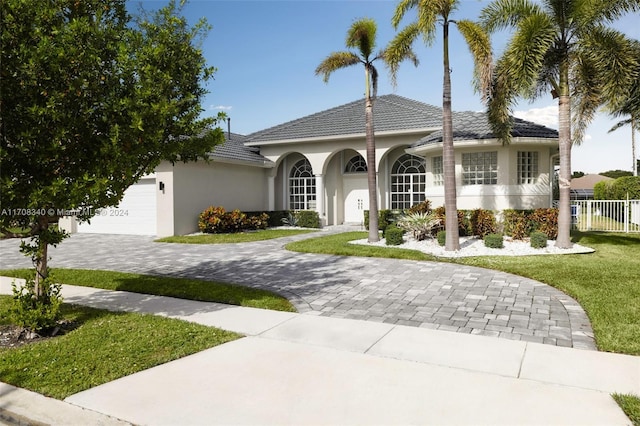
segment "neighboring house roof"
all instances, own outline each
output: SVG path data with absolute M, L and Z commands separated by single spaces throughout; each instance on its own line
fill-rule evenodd
M 482 112 L 453 112 L 453 140 L 461 140 L 494 139 L 495 137 L 490 127 L 486 113 Z M 543 138 L 554 139 L 558 138 L 558 131 L 535 123 L 520 119 L 514 118 L 512 133 L 513 137 Z M 441 143 L 443 138 L 442 131 L 439 130 L 421 139 L 412 145 L 412 148 L 432 144 Z
M 247 136 L 234 133 L 225 132 L 225 143 L 216 146 L 211 154 L 211 158 L 226 161 L 236 161 L 252 163 L 263 166 L 272 162 L 259 154 L 259 149 L 253 148 L 245 145 L 246 137 Z
M 577 178 L 572 178 L 570 186 L 572 190 L 593 190 L 596 183 L 603 181 L 613 181 L 614 179 L 604 176 L 596 174 L 590 174 Z
M 334 136 L 361 134 L 365 134 L 364 98 L 359 100 L 310 115 L 263 130 L 254 133 L 247 136 L 246 143 L 258 145 L 262 142 L 294 140 Z M 440 128 L 442 123 L 442 109 L 397 95 L 390 94 L 377 97 L 374 103 L 374 128 L 376 132 L 419 130 Z

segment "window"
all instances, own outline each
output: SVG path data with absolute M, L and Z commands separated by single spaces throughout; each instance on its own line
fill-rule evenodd
M 289 183 L 289 209 L 294 210 L 313 210 L 316 206 L 316 193 L 315 180 L 310 163 L 305 159 L 297 162 L 293 167 L 290 174 Z
M 491 152 L 463 153 L 462 156 L 463 180 L 463 185 L 480 185 L 497 184 L 497 151 Z
M 538 173 L 538 152 L 522 152 L 518 151 L 517 154 L 517 162 L 518 184 L 535 184 L 537 179 Z
M 443 156 L 432 157 L 432 163 L 433 185 L 436 186 L 444 186 L 443 169 Z
M 346 165 L 345 169 L 345 173 L 352 173 L 367 172 L 367 165 L 365 159 L 360 155 L 356 155 L 350 159 Z
M 403 154 L 393 165 L 391 175 L 391 209 L 407 209 L 425 200 L 426 179 L 425 170 L 425 162 L 423 158 L 418 157 L 407 154 Z

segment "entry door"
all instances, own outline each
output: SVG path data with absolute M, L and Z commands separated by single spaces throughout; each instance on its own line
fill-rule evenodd
M 364 223 L 364 210 L 369 210 L 369 199 L 366 175 L 362 176 L 349 176 L 345 175 L 343 180 L 344 184 L 343 189 L 345 196 L 345 204 L 344 209 L 345 215 L 344 223 Z

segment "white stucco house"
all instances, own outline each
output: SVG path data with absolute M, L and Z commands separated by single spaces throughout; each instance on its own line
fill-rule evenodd
M 210 205 L 246 211 L 316 209 L 325 225 L 363 222 L 363 211 L 369 208 L 365 141 L 364 100 L 359 100 L 269 128 L 246 136 L 229 134 L 224 145 L 216 147 L 209 163 L 161 164 L 156 171 L 128 189 L 118 209 L 127 213 L 97 216 L 88 224 L 76 225 L 69 220 L 63 226 L 73 232 L 127 233 L 163 236 L 184 234 L 197 231 L 197 215 Z M 551 205 L 552 192 L 550 179 L 558 152 L 558 131 L 516 118 L 511 145 L 505 146 L 492 136 L 485 113 L 457 112 L 454 116 L 454 138 L 458 203 L 460 209 L 482 208 L 495 210 L 546 207 Z M 444 203 L 442 167 L 442 112 L 440 108 L 395 95 L 378 96 L 374 106 L 379 209 L 399 209 L 408 208 L 425 199 L 431 200 L 434 207 Z

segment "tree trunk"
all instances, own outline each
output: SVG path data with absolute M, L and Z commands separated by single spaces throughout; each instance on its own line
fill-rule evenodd
M 38 246 L 37 252 L 33 258 L 35 269 L 36 270 L 34 288 L 34 293 L 37 299 L 41 299 L 44 295 L 45 288 L 42 284 L 43 280 L 47 278 L 48 274 L 47 272 L 48 250 L 48 240 L 42 238 L 43 233 L 46 236 L 49 225 L 48 217 L 44 216 L 39 216 L 38 218 L 39 234 L 37 242 Z
M 452 113 L 450 72 L 449 58 L 448 37 L 449 24 L 446 20 L 443 25 L 444 37 L 443 36 L 444 54 L 443 103 L 443 166 L 445 201 L 445 214 L 446 218 L 445 223 L 446 234 L 445 251 L 455 251 L 460 250 L 457 208 L 456 181 L 455 174 L 455 156 L 453 142 Z
M 632 155 L 633 161 L 632 166 L 633 176 L 638 176 L 638 163 L 636 153 L 635 133 L 636 131 L 635 117 L 633 114 L 631 117 L 631 129 L 632 135 L 631 133 L 632 149 Z
M 570 98 L 568 90 L 559 96 L 559 145 L 560 161 L 559 184 L 559 204 L 558 227 L 558 234 L 555 246 L 561 248 L 571 248 L 572 246 L 570 234 L 571 224 L 570 188 L 571 178 L 571 150 L 572 146 L 571 135 L 571 119 Z
M 368 242 L 379 242 L 379 233 L 377 193 L 376 159 L 373 114 L 373 99 L 368 95 L 365 100 L 366 143 L 367 165 L 368 186 L 369 194 L 369 229 Z

